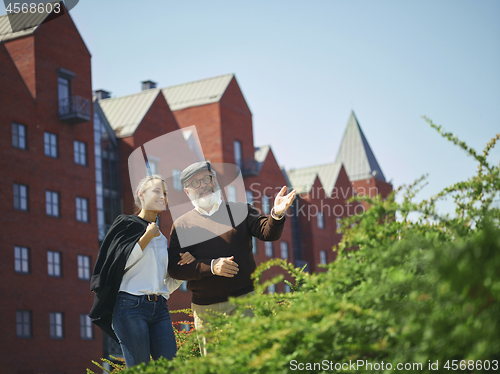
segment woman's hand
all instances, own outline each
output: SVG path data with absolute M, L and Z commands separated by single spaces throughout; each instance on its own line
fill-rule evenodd
M 159 227 L 154 222 L 150 222 L 147 227 L 144 235 L 145 235 L 149 237 L 152 239 L 152 238 L 160 236 L 160 234 Z
M 138 242 L 138 243 L 143 251 L 144 250 L 151 240 L 155 237 L 161 236 L 160 235 L 159 227 L 154 222 L 150 222 L 147 227 L 145 232 L 141 237 Z
M 181 259 L 178 263 L 178 265 L 182 265 L 181 266 L 185 264 L 189 264 L 195 261 L 195 258 L 188 252 L 184 252 L 186 253 L 180 253 L 181 257 Z

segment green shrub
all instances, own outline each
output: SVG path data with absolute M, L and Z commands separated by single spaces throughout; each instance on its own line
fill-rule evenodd
M 468 146 L 429 121 L 441 134 L 462 148 L 479 162 L 478 173 L 469 180 L 454 185 L 428 200 L 417 204 L 413 201 L 425 178 L 396 192 L 404 196 L 401 203 L 396 202 L 394 193 L 386 200 L 364 198 L 372 207 L 362 215 L 345 219 L 342 226 L 343 238 L 336 261 L 326 266 L 327 272 L 308 274 L 280 260 L 260 265 L 256 272 L 257 292 L 251 296 L 233 302 L 253 305 L 256 314 L 252 318 L 217 316 L 212 320 L 211 347 L 209 357 L 194 357 L 191 352 L 196 338 L 194 333 L 186 337 L 186 343 L 181 346 L 178 357 L 171 361 L 161 360 L 126 370 L 125 373 L 287 373 L 302 370 L 306 372 L 389 372 L 389 364 L 395 372 L 397 364 L 421 364 L 419 372 L 444 372 L 447 361 L 451 369 L 455 359 L 460 370 L 460 360 L 474 360 L 473 368 L 463 361 L 464 372 L 481 373 L 484 361 L 490 362 L 490 373 L 500 356 L 500 233 L 499 225 L 500 210 L 491 206 L 500 189 L 499 166 L 491 166 L 487 161 L 487 156 L 500 134 L 487 145 L 481 156 Z M 266 285 L 259 285 L 261 271 L 276 265 L 284 267 L 294 276 L 293 293 L 268 295 L 262 293 Z M 437 211 L 436 202 L 450 196 L 456 203 L 456 215 L 442 215 Z

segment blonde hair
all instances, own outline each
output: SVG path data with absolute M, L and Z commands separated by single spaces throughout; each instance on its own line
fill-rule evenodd
M 144 178 L 140 180 L 136 188 L 134 195 L 134 201 L 137 214 L 141 211 L 142 207 L 141 201 L 139 197 L 139 192 L 144 192 L 148 188 L 147 184 L 152 181 L 155 180 L 161 180 L 165 185 L 165 189 L 166 187 L 166 183 L 162 176 L 158 174 L 154 174 L 156 175 L 151 175 Z

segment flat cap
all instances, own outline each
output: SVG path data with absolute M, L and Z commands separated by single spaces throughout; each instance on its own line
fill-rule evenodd
M 180 174 L 180 181 L 184 187 L 185 182 L 189 180 L 191 178 L 197 173 L 203 170 L 207 170 L 211 172 L 211 167 L 210 162 L 206 161 L 200 161 L 202 162 L 197 162 L 190 165 L 183 170 Z

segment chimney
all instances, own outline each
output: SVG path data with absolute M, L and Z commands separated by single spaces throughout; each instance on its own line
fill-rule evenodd
M 157 83 L 149 80 L 141 82 L 142 84 L 142 91 L 149 90 L 147 89 L 152 89 L 156 88 Z
M 110 98 L 110 92 L 101 89 L 99 90 L 95 90 L 93 94 L 94 100 L 100 100 Z

